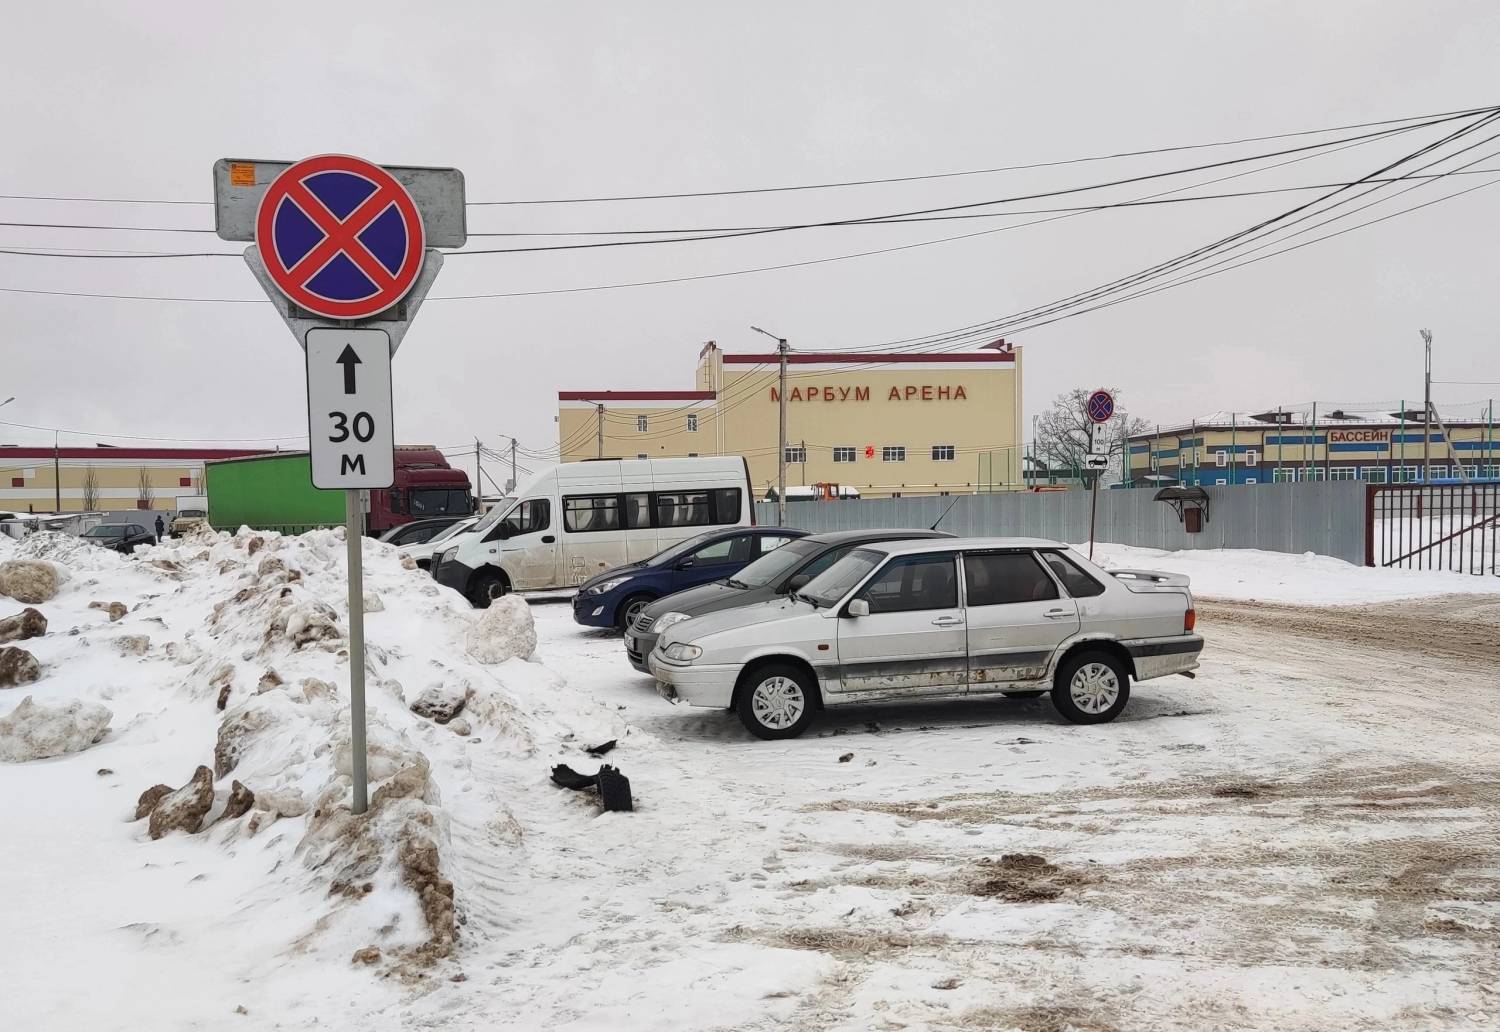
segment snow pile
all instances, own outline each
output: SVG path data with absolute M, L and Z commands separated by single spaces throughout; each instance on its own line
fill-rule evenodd
M 389 545 L 364 542 L 366 594 L 381 600 L 367 616 L 366 694 L 370 804 L 366 815 L 352 814 L 348 630 L 343 531 L 335 528 L 295 537 L 253 532 L 199 534 L 125 557 L 50 534 L 0 546 L 0 559 L 47 557 L 72 569 L 61 594 L 44 608 L 50 632 L 29 642 L 42 662 L 36 701 L 81 714 L 105 710 L 88 699 L 108 700 L 116 718 L 97 779 L 111 779 L 109 808 L 88 826 L 94 836 L 121 827 L 109 850 L 66 851 L 57 858 L 107 895 L 84 904 L 91 914 L 111 912 L 116 895 L 151 892 L 167 876 L 178 893 L 183 870 L 196 870 L 208 887 L 195 890 L 195 913 L 215 913 L 253 933 L 253 946 L 223 933 L 194 940 L 183 923 L 172 934 L 195 963 L 192 947 L 236 950 L 236 960 L 218 968 L 240 985 L 247 967 L 279 975 L 289 963 L 318 965 L 412 982 L 435 977 L 434 966 L 454 966 L 464 931 L 472 862 L 494 863 L 497 850 L 512 850 L 507 866 L 520 867 L 522 827 L 506 804 L 524 793 L 561 812 L 575 804 L 545 788 L 546 751 L 575 759 L 581 743 L 626 735 L 615 714 L 530 659 L 537 643 L 528 608 L 516 599 L 481 615 L 419 571 L 407 570 Z M 121 874 L 100 878 L 87 865 L 117 853 L 132 858 Z M 42 807 L 98 796 L 106 782 L 95 780 L 91 794 L 56 796 Z M 0 823 L 8 823 L 11 786 L 0 779 Z M 94 742 L 105 727 L 79 722 L 78 736 Z M 37 819 L 32 839 L 50 842 L 46 823 Z M 31 793 L 60 792 L 45 775 Z M 20 863 L 0 845 L 0 870 Z M 0 931 L 0 952 L 17 947 Z M 26 865 L 48 862 L 30 853 Z
M 0 562 L 0 595 L 7 595 L 19 602 L 35 604 L 49 601 L 57 595 L 63 577 L 56 566 L 47 561 L 31 559 L 18 559 Z
M 1215 549 L 1168 551 L 1100 542 L 1094 546 L 1094 562 L 1106 569 L 1141 568 L 1188 575 L 1196 597 L 1317 605 L 1345 604 L 1500 591 L 1496 578 L 1447 572 L 1364 567 L 1315 553 L 1292 554 L 1250 549 Z M 1087 543 L 1071 546 L 1082 555 L 1089 555 Z
M 465 636 L 465 647 L 469 655 L 480 663 L 497 664 L 514 658 L 527 659 L 534 653 L 537 642 L 534 620 L 528 604 L 516 595 L 506 595 L 496 599 L 479 616 Z
M 111 711 L 104 706 L 75 700 L 59 704 L 36 702 L 28 695 L 6 716 L 0 719 L 0 761 L 18 763 L 83 751 L 103 739 L 112 716 Z

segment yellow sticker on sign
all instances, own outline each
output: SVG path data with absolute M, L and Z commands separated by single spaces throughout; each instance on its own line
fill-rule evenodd
M 231 163 L 229 171 L 230 185 L 236 187 L 252 187 L 256 185 L 255 165 L 251 163 Z

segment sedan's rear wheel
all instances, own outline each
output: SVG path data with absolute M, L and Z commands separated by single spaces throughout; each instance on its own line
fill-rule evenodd
M 1051 694 L 1054 706 L 1068 721 L 1079 724 L 1098 724 L 1112 721 L 1124 710 L 1129 698 L 1129 676 L 1118 659 L 1106 652 L 1089 650 L 1070 657 L 1060 665 Z
M 751 673 L 741 689 L 736 708 L 741 721 L 750 732 L 760 738 L 769 740 L 793 738 L 801 734 L 812 721 L 817 689 L 807 672 L 789 664 L 774 663 L 759 667 Z

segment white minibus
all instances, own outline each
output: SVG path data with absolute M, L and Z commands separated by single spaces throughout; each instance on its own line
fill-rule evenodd
M 436 581 L 461 592 L 476 606 L 485 607 L 493 597 L 510 592 L 555 589 L 576 585 L 598 572 L 642 560 L 665 548 L 714 527 L 754 524 L 754 506 L 746 459 L 738 456 L 590 461 L 562 464 L 541 475 L 508 505 L 495 507 L 452 546 L 433 558 L 432 573 Z

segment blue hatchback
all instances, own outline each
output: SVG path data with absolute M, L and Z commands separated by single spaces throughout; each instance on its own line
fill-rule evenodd
M 583 582 L 573 600 L 574 621 L 589 626 L 624 629 L 647 604 L 673 593 L 733 576 L 744 566 L 792 540 L 805 536 L 807 531 L 778 527 L 736 527 L 708 532 L 672 546 L 644 560 L 601 573 Z

